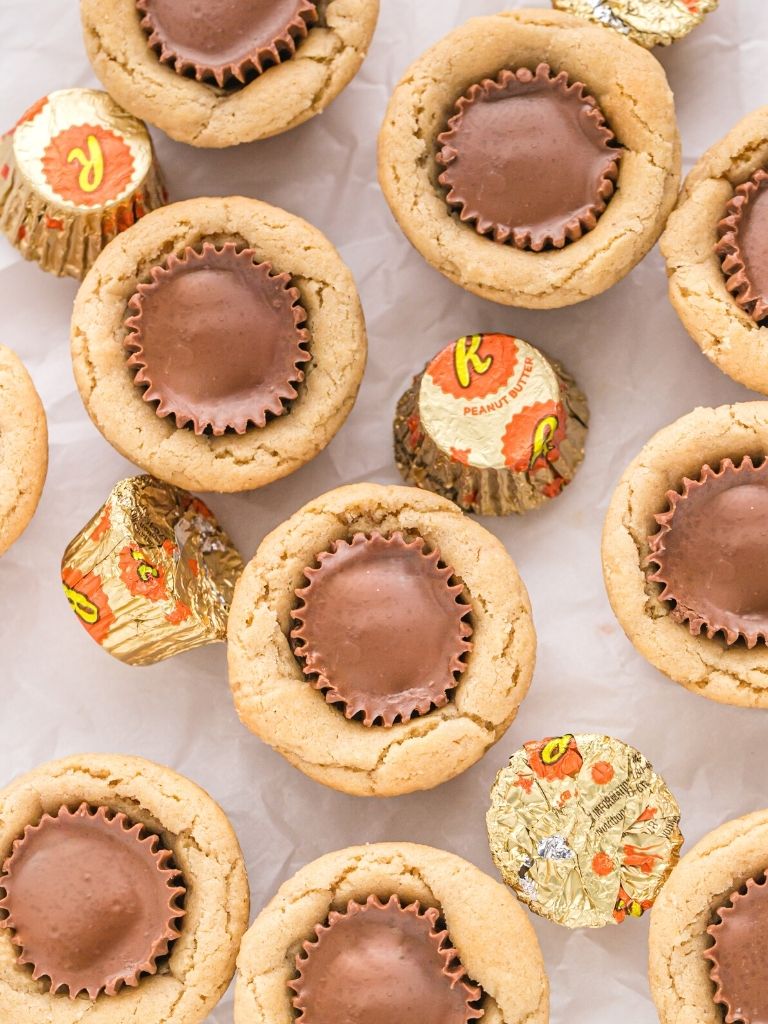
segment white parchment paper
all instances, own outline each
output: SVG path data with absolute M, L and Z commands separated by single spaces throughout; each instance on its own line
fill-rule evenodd
M 166 763 L 207 787 L 230 815 L 246 854 L 255 914 L 294 870 L 325 852 L 357 842 L 404 839 L 446 847 L 493 873 L 483 820 L 492 779 L 511 751 L 528 739 L 570 730 L 607 731 L 641 748 L 678 794 L 689 844 L 726 819 L 765 806 L 765 717 L 759 712 L 722 707 L 687 693 L 648 666 L 627 641 L 611 614 L 602 583 L 598 541 L 607 501 L 624 467 L 654 431 L 700 404 L 711 405 L 755 398 L 708 363 L 684 332 L 666 298 L 665 272 L 657 250 L 615 289 L 585 304 L 560 311 L 518 312 L 469 296 L 430 268 L 400 235 L 375 182 L 375 140 L 388 96 L 404 70 L 425 48 L 472 15 L 497 12 L 501 0 L 383 0 L 380 25 L 362 73 L 326 113 L 284 137 L 221 152 L 193 150 L 154 133 L 173 200 L 204 194 L 245 194 L 263 199 L 304 216 L 330 235 L 357 278 L 370 329 L 370 362 L 359 401 L 349 421 L 325 453 L 290 478 L 252 494 L 207 499 L 248 558 L 267 531 L 321 491 L 352 481 L 399 482 L 391 453 L 391 418 L 397 397 L 428 358 L 456 336 L 475 331 L 515 332 L 566 363 L 590 396 L 593 418 L 585 466 L 564 496 L 530 517 L 488 522 L 516 559 L 531 594 L 539 637 L 539 660 L 532 691 L 507 737 L 472 771 L 434 792 L 381 802 L 349 798 L 310 782 L 239 725 L 230 699 L 223 644 L 147 669 L 126 668 L 103 653 L 80 628 L 61 593 L 58 564 L 65 545 L 95 512 L 116 480 L 136 471 L 97 434 L 74 391 L 67 333 L 76 284 L 44 274 L 0 240 L 0 339 L 23 356 L 44 399 L 52 434 L 48 484 L 32 527 L 0 563 L 0 784 L 50 758 L 91 750 L 138 754 Z M 687 168 L 740 117 L 768 100 L 768 5 L 762 0 L 722 0 L 720 8 L 689 38 L 660 54 L 676 95 Z M 646 981 L 647 920 L 576 934 L 535 919 L 552 983 L 552 1024 L 651 1024 L 656 1020 Z M 54 88 L 97 85 L 81 44 L 77 0 L 0 0 L 0 126 L 9 126 L 29 104 Z M 209 1019 L 216 1024 L 232 1024 L 231 994 Z

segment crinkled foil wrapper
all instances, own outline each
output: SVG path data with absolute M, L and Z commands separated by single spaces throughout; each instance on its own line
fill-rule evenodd
M 151 139 L 144 124 L 121 109 L 106 93 L 87 88 L 55 91 L 30 108 L 11 131 L 0 139 L 0 228 L 25 257 L 50 272 L 82 279 L 103 248 L 117 235 L 152 210 L 165 204 L 168 198 L 155 158 Z
M 683 839 L 679 828 L 680 808 L 665 784 L 642 754 L 617 739 L 596 734 L 567 735 L 524 745 L 498 775 L 492 790 L 487 822 L 492 855 L 507 884 L 536 913 L 566 927 L 598 927 L 643 915 L 653 904 L 661 888 L 678 861 Z
M 717 8 L 719 0 L 551 0 L 555 8 L 586 18 L 612 28 L 648 49 L 658 45 L 668 45 L 683 37 L 701 23 L 706 15 Z
M 557 496 L 572 479 L 583 459 L 589 416 L 587 400 L 565 369 L 522 340 L 503 335 L 476 335 L 464 337 L 442 351 L 413 382 L 398 403 L 394 426 L 395 459 L 405 481 L 448 497 L 467 512 L 485 515 L 503 515 L 531 511 Z M 460 365 L 456 358 L 457 346 L 464 346 Z
M 208 508 L 187 492 L 145 475 L 124 480 L 115 486 L 104 506 L 68 546 L 62 560 L 62 582 L 69 604 L 90 636 L 113 656 L 131 665 L 148 665 L 193 648 L 224 640 L 233 592 L 243 568 L 243 560 Z

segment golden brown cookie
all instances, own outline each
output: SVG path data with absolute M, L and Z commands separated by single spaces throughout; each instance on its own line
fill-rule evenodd
M 96 426 L 119 452 L 158 478 L 183 488 L 210 491 L 240 491 L 256 488 L 293 472 L 321 451 L 342 425 L 354 403 L 366 360 L 365 324 L 354 280 L 327 237 L 302 219 L 251 198 L 197 198 L 154 211 L 107 247 L 82 285 L 75 304 L 72 325 L 72 353 L 75 376 L 85 406 Z M 158 279 L 197 262 L 205 250 L 217 250 L 222 260 L 233 250 L 250 249 L 249 272 L 257 277 L 257 285 L 280 292 L 281 314 L 295 338 L 287 337 L 293 366 L 283 372 L 283 407 L 224 408 L 227 418 L 210 428 L 208 410 L 189 410 L 171 399 L 184 400 L 191 360 L 180 353 L 177 371 L 164 361 L 167 351 L 159 312 L 154 325 L 155 362 L 147 362 L 147 333 L 138 317 Z M 249 306 L 231 322 L 233 331 L 249 323 Z M 190 315 L 187 325 L 192 330 L 201 317 Z M 176 292 L 167 308 L 177 309 Z M 254 372 L 259 368 L 253 360 L 245 366 Z M 215 365 L 215 352 L 205 355 Z M 222 311 L 231 307 L 222 299 Z
M 664 674 L 693 692 L 719 702 L 749 707 L 768 707 L 768 647 L 762 640 L 750 649 L 745 642 L 730 643 L 722 631 L 710 638 L 705 631 L 692 632 L 690 621 L 681 621 L 673 614 L 675 605 L 661 599 L 664 584 L 651 580 L 658 563 L 649 560 L 652 553 L 650 538 L 660 531 L 656 516 L 669 512 L 669 492 L 682 493 L 684 479 L 698 481 L 705 465 L 717 471 L 727 458 L 739 465 L 747 455 L 756 465 L 764 462 L 768 446 L 768 405 L 762 401 L 715 408 L 699 408 L 657 433 L 627 468 L 613 496 L 605 521 L 602 552 L 604 575 L 610 603 L 624 631 L 641 654 Z
M 45 412 L 32 380 L 18 357 L 9 349 L 0 344 L 0 556 L 4 553 L 25 529 L 35 512 L 43 489 L 48 463 L 48 439 Z
M 85 1016 L 96 1024 L 132 1024 L 137 1020 L 163 1021 L 167 1024 L 197 1024 L 205 1019 L 226 990 L 233 973 L 239 942 L 248 922 L 249 900 L 245 868 L 237 839 L 224 813 L 201 788 L 169 769 L 135 757 L 99 754 L 74 756 L 40 766 L 0 791 L 0 862 L 14 875 L 8 859 L 29 826 L 37 827 L 46 815 L 56 816 L 65 805 L 71 812 L 82 806 L 125 815 L 131 825 L 159 837 L 159 847 L 168 852 L 175 870 L 174 885 L 184 887 L 183 915 L 176 924 L 179 935 L 158 962 L 157 973 L 140 976 L 137 987 L 122 986 L 114 995 L 100 994 L 94 999 L 71 999 L 64 989 L 53 995 L 46 980 L 34 980 L 32 967 L 18 964 L 19 951 L 11 928 L 0 928 L 0 1002 L 7 1019 L 17 1024 L 48 1022 L 75 1024 Z
M 673 99 L 662 67 L 651 54 L 603 28 L 558 11 L 520 10 L 470 20 L 425 53 L 409 70 L 392 96 L 379 139 L 379 181 L 395 216 L 410 241 L 434 267 L 465 289 L 502 304 L 549 309 L 572 304 L 599 294 L 625 276 L 656 242 L 675 200 L 679 181 L 680 153 Z M 445 187 L 437 180 L 444 169 L 437 161 L 438 136 L 445 131 L 457 100 L 475 84 L 494 78 L 506 69 L 535 68 L 545 60 L 554 74 L 566 71 L 570 84 L 582 83 L 597 103 L 622 150 L 615 192 L 593 228 L 562 247 L 529 252 L 480 233 L 447 204 Z
M 536 641 L 527 591 L 502 543 L 441 496 L 406 487 L 360 484 L 339 488 L 308 503 L 264 540 L 236 587 L 228 628 L 230 684 L 242 722 L 311 778 L 350 794 L 388 796 L 431 788 L 465 771 L 499 740 L 514 719 L 532 679 Z M 390 537 L 400 531 L 410 540 L 421 537 L 430 551 L 439 550 L 441 564 L 452 569 L 450 581 L 464 585 L 462 599 L 468 603 L 471 648 L 444 704 L 408 718 L 409 709 L 390 727 L 345 717 L 344 708 L 328 703 L 326 683 L 306 679 L 290 637 L 299 624 L 293 614 L 300 602 L 296 591 L 306 586 L 306 568 L 315 570 L 318 557 L 338 542 L 376 533 Z M 390 636 L 391 651 L 412 640 L 406 623 L 402 637 Z
M 722 1024 L 725 1010 L 715 1002 L 716 985 L 710 975 L 713 965 L 706 955 L 713 945 L 713 938 L 706 930 L 718 920 L 718 910 L 728 904 L 730 897 L 746 883 L 763 875 L 768 865 L 768 811 L 759 811 L 720 826 L 703 838 L 682 860 L 663 889 L 651 916 L 649 959 L 650 986 L 661 1024 Z M 726 1019 L 742 1020 L 741 1015 Z
M 185 61 L 178 62 L 181 73 L 174 70 L 174 60 L 159 58 L 169 47 L 150 45 L 151 26 L 142 27 L 147 7 L 136 0 L 114 0 L 107 5 L 98 0 L 80 0 L 85 45 L 95 72 L 108 91 L 125 109 L 160 128 L 176 140 L 202 147 L 226 147 L 282 133 L 322 112 L 358 72 L 368 50 L 378 18 L 379 0 L 335 0 L 309 5 L 303 31 L 292 24 L 276 40 L 272 54 L 262 51 L 267 60 L 246 63 L 243 83 L 231 75 L 221 88 L 213 75 L 198 81 Z M 263 72 L 257 74 L 256 62 L 263 65 Z
M 720 236 L 718 226 L 728 213 L 727 208 L 739 189 L 759 170 L 768 168 L 768 109 L 768 105 L 752 112 L 703 155 L 686 179 L 681 195 L 661 240 L 661 249 L 667 264 L 670 299 L 688 332 L 707 357 L 733 379 L 764 394 L 768 394 L 768 326 L 755 321 L 728 289 L 728 279 L 716 250 Z
M 296 979 L 295 959 L 316 937 L 315 927 L 327 923 L 330 914 L 346 912 L 350 901 L 364 904 L 371 895 L 384 902 L 396 894 L 404 906 L 418 901 L 422 908 L 436 908 L 469 979 L 483 990 L 480 1003 L 487 1024 L 545 1024 L 549 1019 L 548 980 L 537 939 L 529 920 L 513 895 L 474 866 L 450 853 L 410 843 L 385 843 L 336 851 L 309 864 L 283 885 L 246 934 L 239 957 L 235 1009 L 235 1024 L 290 1024 L 295 1018 L 291 982 Z

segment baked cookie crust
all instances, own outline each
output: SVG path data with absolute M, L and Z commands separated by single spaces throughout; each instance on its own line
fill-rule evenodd
M 664 887 L 651 915 L 649 943 L 649 977 L 651 990 L 661 1024 L 723 1024 L 723 1008 L 714 1002 L 715 985 L 709 977 L 711 965 L 703 953 L 713 942 L 705 931 L 713 921 L 715 911 L 746 881 L 763 873 L 768 865 L 768 811 L 764 810 L 725 823 L 703 838 L 681 861 Z
M 5 553 L 25 529 L 34 515 L 41 496 L 47 472 L 48 456 L 48 438 L 46 417 L 42 403 L 29 375 L 19 358 L 7 347 L 0 345 L 0 556 Z
M 680 172 L 680 147 L 673 100 L 662 66 L 649 52 L 602 27 L 554 10 L 518 10 L 473 19 L 444 38 L 413 64 L 392 96 L 379 138 L 379 180 L 393 213 L 409 240 L 433 266 L 461 287 L 498 303 L 531 308 L 555 308 L 580 302 L 604 291 L 625 276 L 656 243 L 676 199 Z M 534 68 L 542 61 L 582 83 L 597 101 L 623 148 L 616 193 L 593 230 L 562 249 L 537 253 L 521 251 L 482 236 L 448 209 L 438 177 L 443 169 L 434 161 L 438 134 L 444 130 L 455 102 L 474 82 L 495 77 L 504 68 L 525 66 Z
M 295 1018 L 288 982 L 294 975 L 294 960 L 303 943 L 314 936 L 314 926 L 325 921 L 331 910 L 345 910 L 349 900 L 364 901 L 372 893 L 382 900 L 399 893 L 402 903 L 418 901 L 424 906 L 440 907 L 453 944 L 469 976 L 484 989 L 483 1021 L 489 1024 L 545 1024 L 549 1019 L 549 986 L 539 945 L 528 917 L 512 893 L 472 865 L 457 856 L 425 846 L 406 843 L 386 843 L 351 848 L 326 855 L 303 868 L 281 887 L 244 937 L 239 958 L 235 1005 L 235 1024 L 291 1024 Z
M 740 644 L 729 648 L 722 639 L 691 634 L 687 625 L 674 620 L 669 613 L 669 606 L 658 599 L 662 586 L 648 581 L 644 565 L 650 550 L 647 538 L 658 530 L 654 516 L 667 510 L 666 492 L 678 489 L 684 477 L 698 479 L 703 464 L 716 466 L 724 459 L 750 455 L 756 462 L 762 462 L 768 452 L 768 403 L 752 402 L 714 408 L 699 408 L 657 433 L 628 467 L 611 500 L 604 526 L 602 549 L 605 582 L 611 605 L 624 631 L 640 653 L 661 672 L 693 692 L 722 703 L 751 707 L 768 708 L 768 646 L 760 643 L 751 650 Z
M 506 732 L 529 688 L 534 668 L 536 641 L 527 591 L 502 543 L 444 498 L 408 487 L 359 484 L 336 489 L 310 502 L 265 538 L 237 585 L 227 630 L 230 683 L 238 713 L 243 723 L 309 777 L 354 796 L 390 796 L 431 788 L 469 769 Z M 303 585 L 304 569 L 335 540 L 373 531 L 389 532 L 420 533 L 463 582 L 472 607 L 473 647 L 450 704 L 389 728 L 363 726 L 327 704 L 323 695 L 308 683 L 289 643 L 295 589 Z
M 727 214 L 726 208 L 737 187 L 749 179 L 757 169 L 768 167 L 768 106 L 763 106 L 745 117 L 727 135 L 704 154 L 687 177 L 676 208 L 670 217 L 660 245 L 667 264 L 670 299 L 688 333 L 709 359 L 731 378 L 754 390 L 768 395 L 768 327 L 758 325 L 728 291 L 720 260 L 715 250 L 718 240 L 718 224 Z
M 307 222 L 284 211 L 250 198 L 198 198 L 156 210 L 121 235 L 102 252 L 79 291 L 73 312 L 71 343 L 75 378 L 88 413 L 99 430 L 121 454 L 160 479 L 186 489 L 229 492 L 253 489 L 287 475 L 313 458 L 326 446 L 352 410 L 365 365 L 367 346 L 364 319 L 354 280 L 327 237 Z M 260 261 L 270 261 L 275 273 L 289 272 L 308 317 L 310 362 L 304 365 L 306 375 L 287 413 L 241 435 L 197 436 L 191 429 L 177 428 L 172 417 L 160 419 L 134 382 L 125 347 L 127 305 L 139 282 L 148 279 L 148 269 L 171 253 L 200 245 L 204 239 L 217 243 L 233 240 L 254 249 Z
M 160 62 L 155 52 L 149 48 L 134 0 L 81 0 L 80 6 L 85 46 L 96 75 L 113 98 L 130 113 L 159 127 L 173 139 L 200 147 L 221 148 L 265 138 L 287 131 L 323 111 L 358 72 L 371 42 L 378 18 L 379 0 L 322 0 L 318 5 L 320 17 L 292 58 L 270 68 L 244 87 L 235 90 L 219 89 L 182 76 Z
M 22 1024 L 77 1024 L 85 1017 L 93 1024 L 134 1024 L 136 1020 L 161 1021 L 165 1024 L 197 1024 L 206 1018 L 227 988 L 233 974 L 240 940 L 248 924 L 249 890 L 242 854 L 236 837 L 224 813 L 205 791 L 170 769 L 136 757 L 97 754 L 75 756 L 41 765 L 0 791 L 0 863 L 9 856 L 13 843 L 29 824 L 37 823 L 45 812 L 55 814 L 62 805 L 77 806 L 83 802 L 120 811 L 158 833 L 186 880 L 185 912 L 180 938 L 175 941 L 167 963 L 157 975 L 142 977 L 138 988 L 123 988 L 115 996 L 100 996 L 92 1004 L 47 992 L 45 982 L 33 980 L 31 972 L 16 963 L 18 953 L 7 930 L 0 930 L 0 1004 L 7 1019 Z

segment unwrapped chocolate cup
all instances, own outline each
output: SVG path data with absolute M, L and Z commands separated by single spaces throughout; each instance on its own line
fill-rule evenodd
M 0 228 L 26 259 L 33 260 L 50 273 L 82 279 L 106 244 L 146 213 L 165 204 L 168 198 L 155 158 L 151 140 L 144 123 L 126 113 L 104 92 L 79 88 L 54 92 L 36 103 L 0 141 Z
M 658 893 L 677 862 L 683 839 L 679 829 L 680 808 L 662 779 L 639 751 L 613 738 L 596 734 L 566 735 L 525 744 L 498 775 L 492 790 L 487 824 L 492 855 L 505 881 L 534 912 L 566 927 L 599 927 L 643 915 L 653 904 Z
M 657 45 L 669 45 L 686 35 L 701 23 L 706 15 L 717 8 L 719 0 L 551 0 L 554 7 L 565 12 L 583 17 L 617 31 L 622 35 L 649 49 Z
M 115 485 L 105 505 L 68 546 L 62 561 L 62 583 L 70 605 L 92 638 L 113 656 L 131 665 L 148 665 L 193 648 L 224 640 L 232 595 L 244 565 L 239 554 L 208 508 L 187 492 L 145 475 L 124 480 Z
M 586 399 L 566 370 L 526 342 L 504 334 L 478 334 L 463 337 L 440 352 L 399 400 L 394 428 L 396 461 L 405 481 L 446 496 L 466 511 L 486 515 L 503 515 L 533 510 L 559 494 L 572 479 L 582 461 L 589 414 Z

